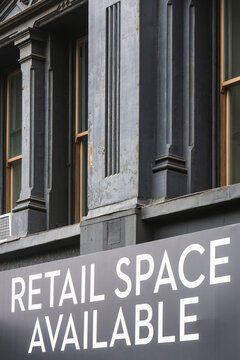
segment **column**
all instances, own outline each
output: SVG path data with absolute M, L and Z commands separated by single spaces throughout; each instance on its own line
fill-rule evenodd
M 183 81 L 183 61 L 182 57 L 183 47 L 183 4 L 177 0 L 163 0 L 159 2 L 158 25 L 158 66 L 157 107 L 156 142 L 156 155 L 152 170 L 153 172 L 153 198 L 171 198 L 179 196 L 186 193 L 187 177 L 187 173 L 186 162 L 183 156 L 183 89 L 182 85 Z
M 21 65 L 22 79 L 22 179 L 20 199 L 18 200 L 17 205 L 13 210 L 14 213 L 24 210 L 33 210 L 35 213 L 35 222 L 36 220 L 36 212 L 41 213 L 46 212 L 44 190 L 44 129 L 45 121 L 44 117 L 45 107 L 44 99 L 45 87 L 45 47 L 47 37 L 45 33 L 39 30 L 29 28 L 17 35 L 14 39 L 15 46 L 18 46 L 20 51 L 20 57 L 19 61 Z

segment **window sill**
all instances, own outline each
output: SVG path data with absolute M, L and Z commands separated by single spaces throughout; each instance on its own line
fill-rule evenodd
M 80 223 L 77 224 L 61 227 L 54 229 L 37 233 L 23 237 L 10 237 L 0 245 L 0 255 L 17 251 L 20 251 L 33 248 L 37 246 L 41 246 L 52 245 L 56 244 L 57 245 L 60 241 L 65 240 L 68 242 L 70 238 L 78 237 L 78 235 L 80 240 Z
M 208 190 L 197 193 L 187 195 L 177 198 L 153 203 L 142 208 L 142 220 L 155 220 L 164 216 L 174 214 L 179 214 L 188 211 L 200 210 L 202 208 L 229 203 L 233 201 L 240 200 L 240 184 L 235 184 L 227 186 Z

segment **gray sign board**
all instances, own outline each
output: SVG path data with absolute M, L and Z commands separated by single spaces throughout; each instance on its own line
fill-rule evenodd
M 119 360 L 142 359 L 195 360 L 236 360 L 240 351 L 240 225 L 237 224 L 128 247 L 7 271 L 0 273 L 0 339 L 1 359 L 54 359 L 59 360 L 90 359 Z

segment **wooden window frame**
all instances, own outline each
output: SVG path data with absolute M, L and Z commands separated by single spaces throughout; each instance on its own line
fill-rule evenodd
M 10 96 L 9 79 L 13 76 L 19 73 L 22 73 L 20 69 L 8 73 L 7 78 L 7 92 L 6 113 L 6 213 L 12 212 L 13 208 L 13 166 L 22 159 L 22 155 L 14 156 L 16 157 L 9 158 L 9 127 L 9 118 L 10 100 Z
M 224 54 L 225 38 L 225 26 L 224 21 L 225 16 L 224 10 L 225 0 L 221 0 L 221 7 L 220 11 L 221 15 L 220 24 L 220 39 L 221 44 L 220 59 L 220 101 L 221 125 L 220 129 L 221 137 L 221 148 L 220 155 L 221 161 L 220 182 L 221 186 L 230 185 L 230 176 L 229 172 L 230 168 L 229 163 L 229 134 L 230 118 L 229 114 L 230 94 L 230 90 L 234 87 L 240 84 L 240 76 L 235 77 L 230 79 L 226 81 L 224 80 L 225 58 Z
M 84 43 L 88 40 L 88 36 L 84 36 L 76 40 L 76 52 L 75 56 L 76 62 L 75 67 L 76 65 L 75 78 L 75 223 L 80 222 L 84 214 L 83 203 L 82 198 L 83 200 L 83 172 L 82 168 L 83 160 L 83 151 L 84 141 L 87 141 L 88 137 L 88 131 L 78 132 L 78 122 L 79 104 L 78 100 L 79 96 L 79 79 L 78 66 L 79 62 L 78 51 L 78 47 L 80 43 Z

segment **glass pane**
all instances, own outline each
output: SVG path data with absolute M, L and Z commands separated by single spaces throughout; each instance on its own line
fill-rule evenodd
M 82 204 L 82 216 L 86 216 L 87 214 L 87 168 L 88 150 L 88 140 L 86 136 L 82 141 L 82 200 L 81 198 Z
M 22 86 L 21 73 L 19 72 L 9 77 L 8 82 L 9 89 L 8 96 L 8 158 L 12 158 L 16 156 L 21 155 L 22 149 L 21 151 L 22 143 L 22 89 L 21 91 Z
M 229 116 L 229 183 L 231 184 L 240 182 L 240 166 L 239 162 L 240 156 L 240 85 L 229 90 L 230 92 Z
M 12 205 L 13 209 L 16 205 L 16 202 L 19 198 L 20 197 L 21 185 L 21 161 L 17 161 L 12 164 L 12 173 L 13 171 L 12 180 Z
M 77 119 L 77 132 L 80 133 L 88 130 L 87 107 L 87 86 L 88 76 L 87 72 L 88 72 L 87 68 L 88 56 L 87 42 L 86 41 L 78 44 L 78 65 L 77 63 L 78 69 L 78 97 L 77 102 L 78 100 L 78 105 L 77 110 L 78 108 Z

